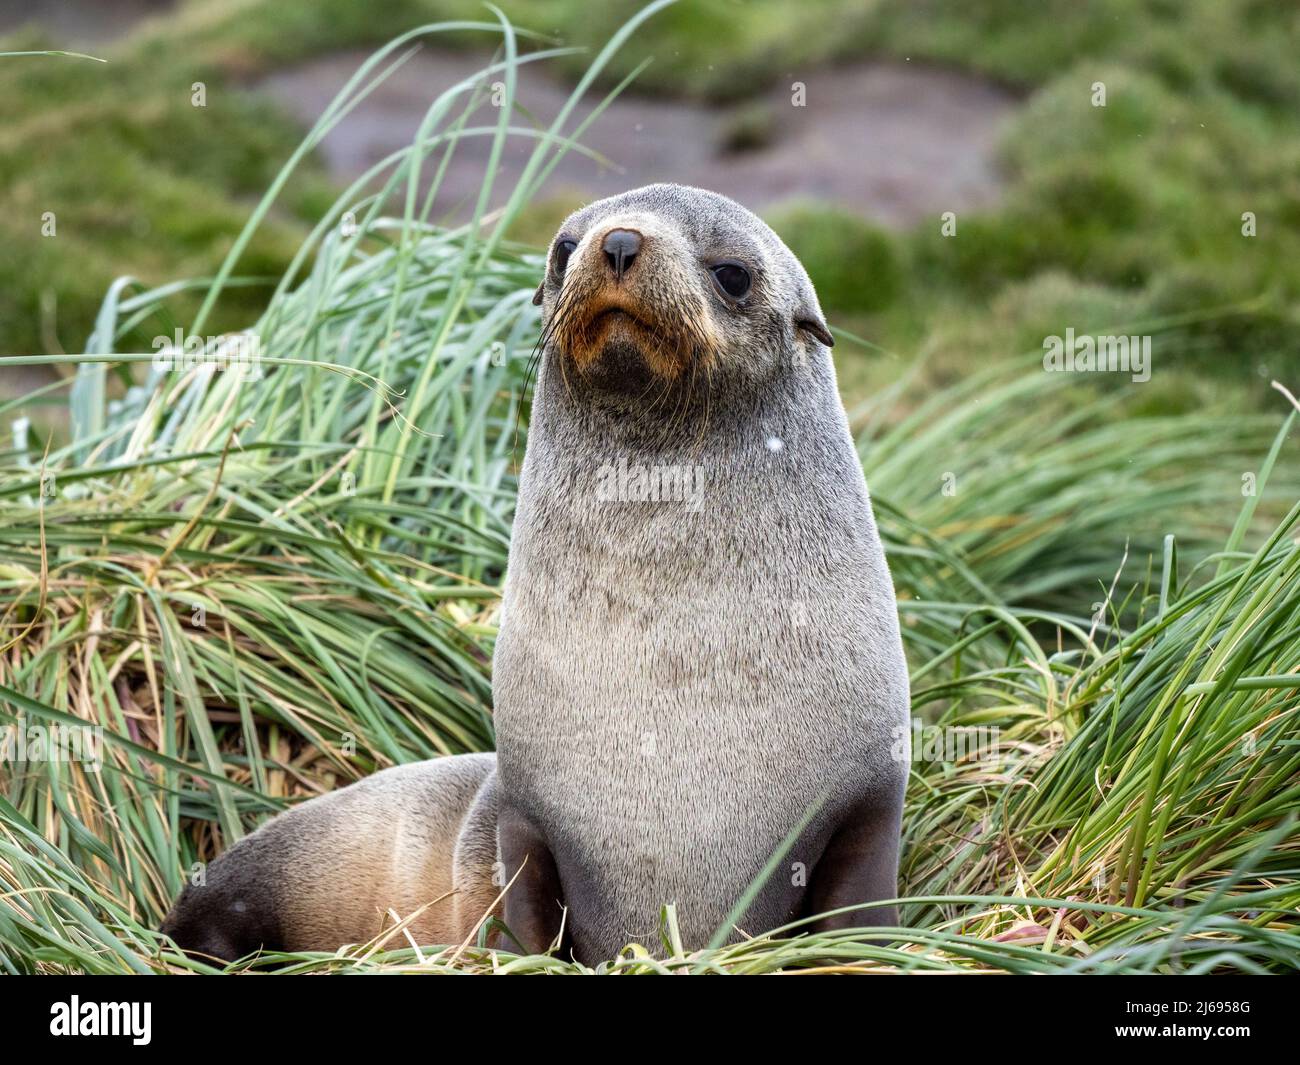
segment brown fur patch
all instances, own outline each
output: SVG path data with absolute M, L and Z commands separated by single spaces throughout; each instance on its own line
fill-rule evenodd
M 551 342 L 582 372 L 593 365 L 612 341 L 622 339 L 638 348 L 652 372 L 666 380 L 677 380 L 695 361 L 706 362 L 719 348 L 706 304 L 689 279 L 677 272 L 675 264 L 660 260 L 649 266 L 639 262 L 640 275 L 617 281 L 602 275 L 596 267 L 571 265 L 548 329 Z

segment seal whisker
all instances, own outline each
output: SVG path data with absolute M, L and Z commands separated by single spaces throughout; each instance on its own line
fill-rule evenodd
M 569 293 L 562 289 L 556 308 L 550 319 L 543 327 L 529 357 L 516 411 L 512 445 L 512 458 L 517 455 L 519 430 L 523 407 L 526 402 L 531 382 L 545 354 L 546 349 L 555 335 L 566 309 L 572 302 L 571 289 Z

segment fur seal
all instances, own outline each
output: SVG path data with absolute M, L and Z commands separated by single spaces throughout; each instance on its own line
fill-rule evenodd
M 895 896 L 910 694 L 895 595 L 836 383 L 828 332 L 811 282 L 799 261 L 759 218 L 723 195 L 659 183 L 591 204 L 568 218 L 557 233 L 535 301 L 543 307 L 544 330 L 494 663 L 500 850 L 506 878 L 519 875 L 504 901 L 504 921 L 522 947 L 538 952 L 557 942 L 584 963 L 610 958 L 630 941 L 658 942 L 661 907 L 673 902 L 685 947 L 703 947 L 714 934 L 761 933 L 797 918 Z M 895 923 L 894 908 L 881 907 L 824 918 L 825 928 Z M 758 892 L 732 927 L 727 917 L 754 882 Z M 784 850 L 779 866 L 764 879 L 765 864 Z
M 346 944 L 367 942 L 391 924 L 390 907 L 403 919 L 427 906 L 407 927 L 420 944 L 460 944 L 488 912 L 500 891 L 493 878 L 497 858 L 495 755 L 467 753 L 387 769 L 337 791 L 312 799 L 275 817 L 215 859 L 206 870 L 203 882 L 186 885 L 160 929 L 188 954 L 229 962 L 257 951 L 333 951 Z
M 674 185 L 654 185 L 590 205 L 567 219 L 553 244 L 538 300 L 545 328 L 493 670 L 498 755 L 461 755 L 392 769 L 283 813 L 212 862 L 204 884 L 185 888 L 162 927 L 185 950 L 226 960 L 265 950 L 332 950 L 379 934 L 390 907 L 404 917 L 430 903 L 411 928 L 419 943 L 458 943 L 470 934 L 512 876 L 502 915 L 513 937 L 492 942 L 542 952 L 555 943 L 588 964 L 611 957 L 631 940 L 655 941 L 662 905 L 674 902 L 685 946 L 700 947 L 715 933 L 762 932 L 794 919 L 895 896 L 909 701 L 894 593 L 827 349 L 832 343 L 810 282 L 796 258 L 761 220 L 722 195 Z M 824 917 L 827 927 L 896 923 L 892 906 Z M 756 882 L 758 891 L 733 928 L 727 923 L 734 906 Z

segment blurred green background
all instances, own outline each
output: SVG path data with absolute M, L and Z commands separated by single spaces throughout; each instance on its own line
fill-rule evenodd
M 989 358 L 1040 348 L 1044 335 L 1163 323 L 1145 401 L 1164 411 L 1220 400 L 1262 405 L 1270 376 L 1294 379 L 1300 366 L 1300 6 L 1268 0 L 1131 0 L 1015 2 L 1008 0 L 686 0 L 654 17 L 616 58 L 611 81 L 652 60 L 591 131 L 604 163 L 574 156 L 518 228 L 519 239 L 542 244 L 559 216 L 583 199 L 667 176 L 716 186 L 761 211 L 807 264 L 833 324 L 900 356 L 847 344 L 836 350 L 849 399 L 895 378 L 922 352 L 921 384 L 956 377 Z M 478 0 L 288 0 L 19 3 L 0 3 L 0 51 L 71 47 L 109 60 L 14 56 L 0 60 L 0 353 L 22 354 L 82 351 L 106 286 L 123 274 L 149 285 L 212 273 L 268 183 L 365 50 L 419 24 L 450 17 L 492 19 Z M 239 265 L 240 274 L 274 279 L 338 189 L 391 145 L 406 143 L 437 90 L 483 61 L 490 37 L 470 31 L 418 54 L 298 172 Z M 519 98 L 539 98 L 538 115 L 638 3 L 500 0 L 513 22 L 540 35 L 524 47 L 574 46 L 584 51 L 530 68 Z M 237 328 L 253 320 L 270 286 L 230 288 L 213 326 Z M 172 319 L 143 322 L 136 350 L 187 321 L 194 307 L 182 293 L 170 305 Z M 56 370 L 0 368 L 0 400 L 51 378 Z M 942 235 L 943 212 L 956 214 L 956 235 Z M 1243 235 L 1243 212 L 1254 213 L 1256 236 Z M 42 234 L 46 212 L 55 214 L 55 235 Z M 1096 82 L 1105 85 L 1106 106 L 1094 106 Z M 205 106 L 194 106 L 194 83 L 203 83 Z M 806 86 L 804 107 L 793 106 L 795 86 Z

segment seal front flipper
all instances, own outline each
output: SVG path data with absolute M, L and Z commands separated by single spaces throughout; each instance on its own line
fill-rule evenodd
M 836 909 L 897 897 L 898 848 L 901 824 L 902 798 L 900 789 L 899 794 L 860 803 L 850 810 L 831 837 L 811 876 L 808 916 L 823 914 Z M 814 932 L 844 929 L 898 925 L 897 906 L 855 909 L 825 917 L 811 925 Z
M 543 836 L 525 816 L 513 808 L 502 808 L 498 828 L 501 858 L 508 887 L 503 904 L 503 920 L 511 935 L 502 934 L 503 946 L 510 947 L 512 937 L 521 954 L 544 953 L 557 941 L 563 928 L 562 890 L 555 860 Z

